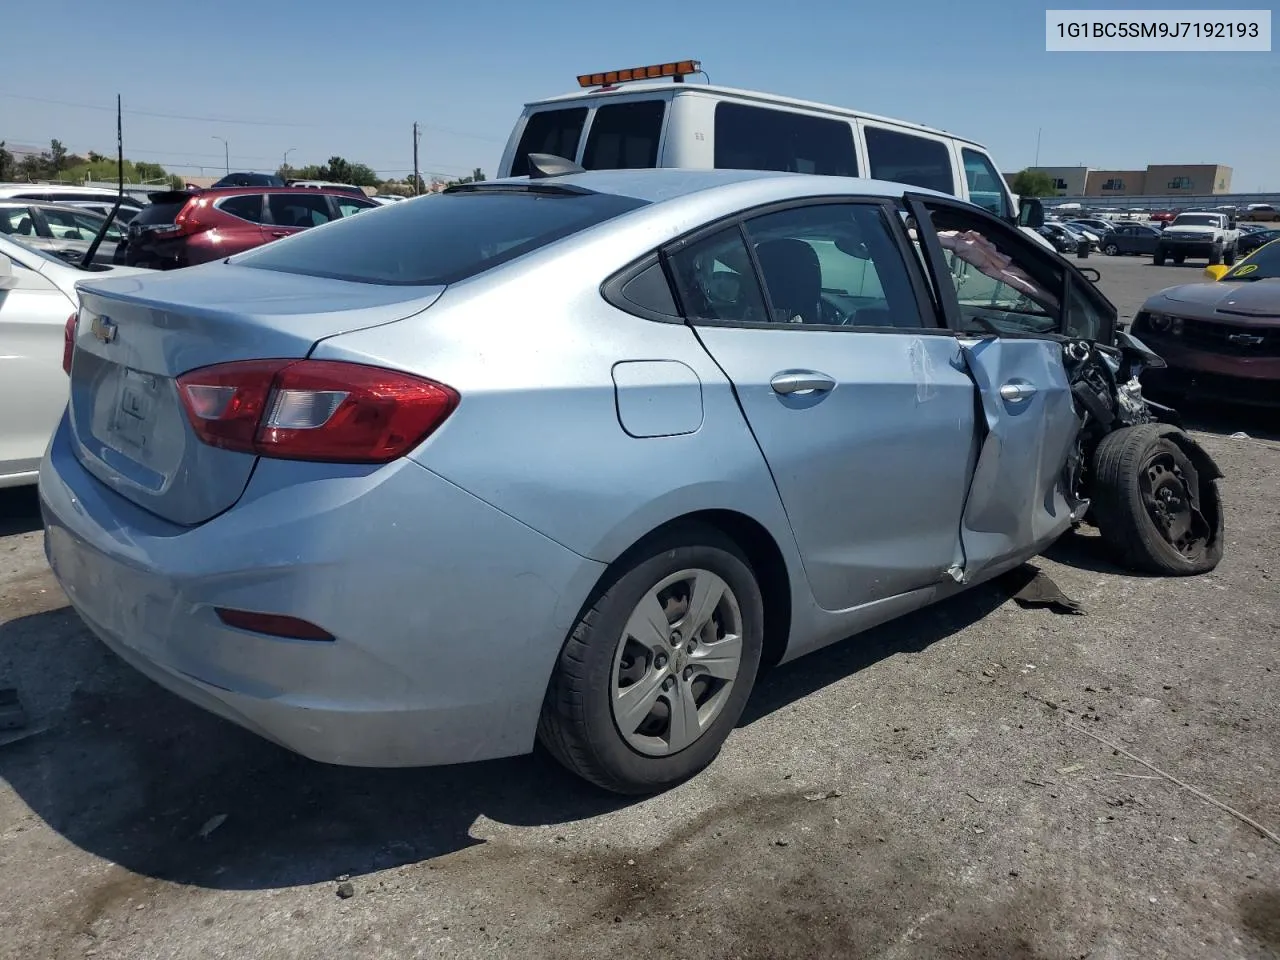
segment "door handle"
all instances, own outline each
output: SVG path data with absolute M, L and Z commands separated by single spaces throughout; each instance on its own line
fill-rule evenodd
M 825 392 L 833 389 L 836 385 L 836 381 L 829 376 L 815 371 L 794 371 L 775 375 L 770 382 L 772 388 L 777 394 L 786 395 L 798 393 Z
M 1001 398 L 1008 402 L 1015 403 L 1024 401 L 1029 399 L 1037 393 L 1037 389 L 1033 384 L 1018 382 L 1011 382 L 1000 385 L 999 392 Z
M 277 238 L 281 238 L 289 235 L 288 231 L 271 231 L 271 235 Z

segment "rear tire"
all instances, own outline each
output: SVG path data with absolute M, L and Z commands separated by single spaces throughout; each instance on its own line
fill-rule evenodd
M 1237 257 L 1237 248 L 1233 246 L 1224 251 L 1224 263 L 1229 266 L 1235 264 Z
M 1224 530 L 1222 502 L 1216 480 L 1204 476 L 1184 449 L 1167 435 L 1171 429 L 1167 425 L 1143 424 L 1114 431 L 1101 440 L 1093 459 L 1092 508 L 1102 540 L 1122 564 L 1136 571 L 1173 576 L 1202 574 L 1214 570 L 1222 559 Z
M 1217 265 L 1222 264 L 1224 252 L 1222 247 L 1215 245 L 1212 249 L 1210 254 L 1209 261 L 1209 265 Z
M 693 525 L 663 534 L 624 557 L 572 629 L 561 652 L 546 694 L 537 736 L 555 758 L 573 772 L 603 788 L 620 794 L 641 795 L 665 790 L 697 774 L 714 760 L 744 710 L 756 677 L 763 648 L 763 598 L 750 564 L 734 542 L 711 526 Z M 628 690 L 647 707 L 628 702 Z M 717 602 L 695 602 L 703 593 Z
M 1156 266 L 1161 266 L 1165 265 L 1166 259 L 1166 253 L 1164 249 L 1158 246 L 1157 247 L 1153 255 L 1153 264 Z

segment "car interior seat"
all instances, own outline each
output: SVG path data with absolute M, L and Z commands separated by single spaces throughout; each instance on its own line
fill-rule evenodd
M 800 322 L 813 324 L 820 323 L 819 305 L 822 294 L 821 269 L 818 255 L 811 245 L 801 240 L 786 238 L 765 240 L 756 246 L 755 251 L 776 315 L 774 319 L 780 322 Z

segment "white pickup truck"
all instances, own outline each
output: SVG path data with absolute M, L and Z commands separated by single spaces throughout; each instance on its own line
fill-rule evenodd
M 1181 264 L 1188 258 L 1206 258 L 1210 264 L 1235 264 L 1240 234 L 1233 219 L 1228 213 L 1212 212 L 1189 212 L 1180 214 L 1164 228 L 1158 240 L 1154 254 L 1154 264 L 1160 266 L 1170 259 L 1176 264 Z

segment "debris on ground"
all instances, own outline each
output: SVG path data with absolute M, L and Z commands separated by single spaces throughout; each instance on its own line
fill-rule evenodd
M 354 896 L 355 891 L 352 882 L 345 881 L 338 884 L 336 888 L 336 893 L 339 898 L 344 899 L 348 899 Z
M 804 795 L 804 799 L 808 801 L 818 801 L 837 798 L 842 795 L 840 790 L 836 789 L 832 789 L 824 792 L 809 793 Z
M 1066 596 L 1054 581 L 1040 569 L 1031 564 L 1025 564 L 1001 576 L 997 581 L 1022 608 L 1046 607 L 1060 614 L 1084 615 L 1083 606 L 1077 601 Z
M 212 817 L 207 821 L 203 825 L 198 832 L 198 836 L 202 839 L 206 839 L 226 821 L 228 817 L 226 814 L 219 814 Z

